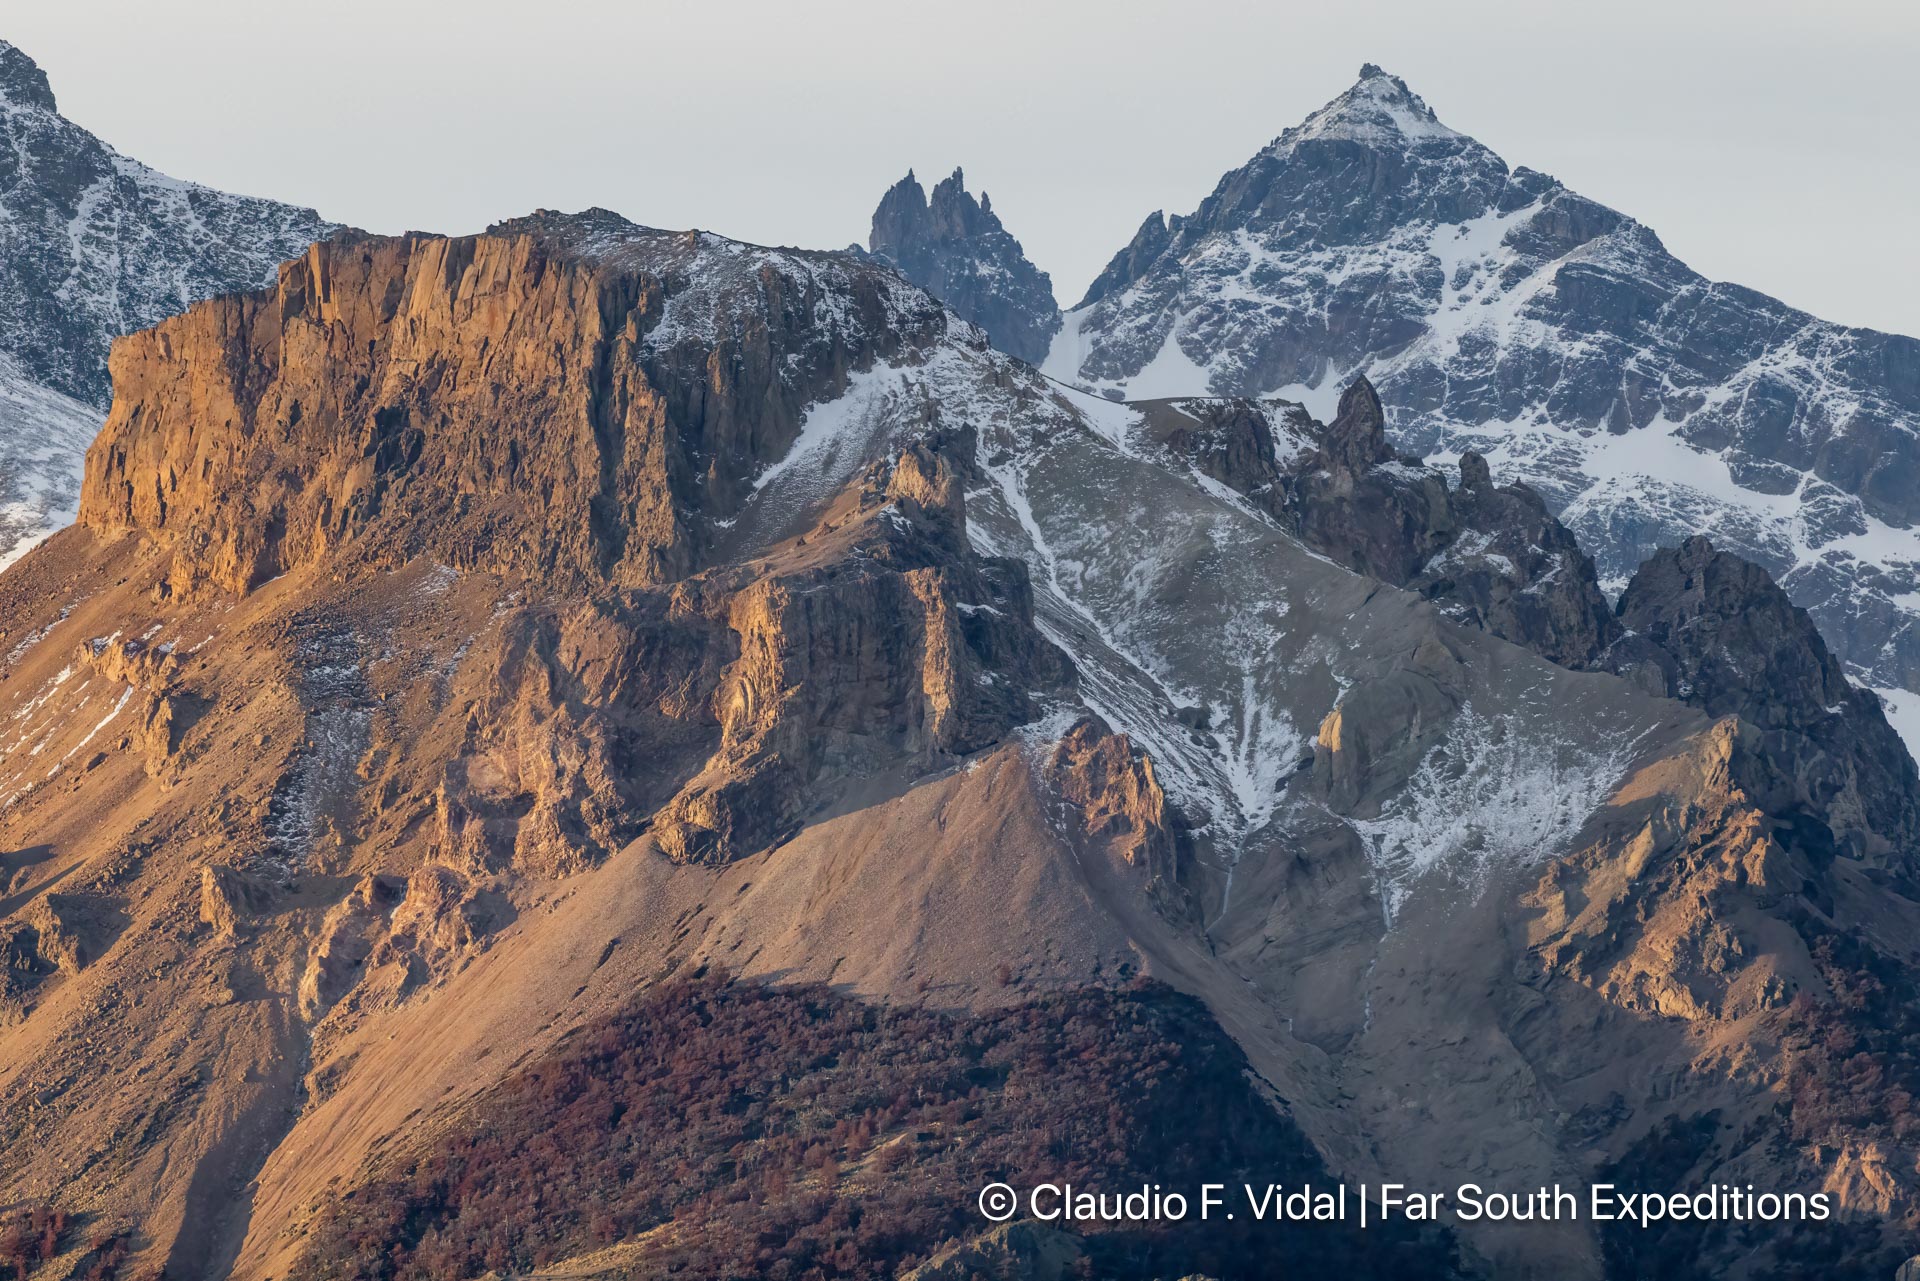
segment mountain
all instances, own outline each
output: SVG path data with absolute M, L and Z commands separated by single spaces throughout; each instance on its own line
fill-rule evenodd
M 270 288 L 203 301 L 116 347 L 112 414 L 89 452 L 79 519 L 0 574 L 7 649 L 0 698 L 0 1204 L 50 1206 L 88 1228 L 53 1240 L 71 1271 L 89 1250 L 188 1277 L 438 1277 L 551 1269 L 577 1275 L 952 1276 L 1017 1260 L 1024 1276 L 1258 1275 L 1275 1251 L 1358 1276 L 1663 1275 L 1887 1275 L 1902 1257 L 1920 1175 L 1920 953 L 1912 765 L 1873 755 L 1891 731 L 1761 569 L 1701 542 L 1655 558 L 1610 606 L 1581 548 L 1540 497 L 1467 455 L 1456 476 L 1396 452 L 1374 388 L 1356 380 L 1324 422 L 1283 400 L 1190 397 L 1122 404 L 1052 382 L 874 257 L 771 249 L 588 213 L 540 213 L 467 237 L 336 235 L 285 264 Z M 986 1177 L 1183 1178 L 1213 1168 L 1275 1181 L 1527 1188 L 1598 1180 L 1661 1191 L 1725 1182 L 1834 1197 L 1844 1224 L 1734 1222 L 1695 1236 L 1576 1223 L 1411 1225 L 1353 1234 L 1295 1224 L 1205 1232 L 988 1226 L 953 1198 Z
M 221 192 L 173 179 L 125 157 L 61 115 L 46 75 L 22 50 L 0 39 L 0 566 L 74 516 L 82 457 L 109 404 L 108 350 L 113 338 L 154 323 L 200 299 L 269 282 L 278 264 L 332 228 L 311 210 Z
M 930 200 L 911 172 L 886 193 L 873 215 L 869 251 L 896 265 L 907 278 L 944 301 L 960 316 L 984 329 L 996 348 L 1038 365 L 1062 323 L 1049 276 L 1029 262 L 1020 244 L 1003 226 L 984 192 L 978 201 L 965 189 L 963 173 L 959 168 L 934 187 Z
M 1510 167 L 1485 146 L 1445 125 L 1402 81 L 1369 64 L 1355 85 L 1224 178 L 1190 216 L 1151 215 L 1067 317 L 1046 364 L 1049 373 L 1088 389 L 1135 398 L 1193 394 L 1283 395 L 1328 408 L 1338 389 L 1362 373 L 1378 388 L 1397 445 L 1442 461 L 1474 450 L 1503 478 L 1525 480 L 1567 522 L 1616 594 L 1646 557 L 1699 531 L 1769 571 L 1817 621 L 1855 679 L 1886 692 L 1912 743 L 1920 739 L 1920 341 L 1827 323 L 1749 289 L 1707 281 L 1671 255 L 1651 230 L 1531 169 Z

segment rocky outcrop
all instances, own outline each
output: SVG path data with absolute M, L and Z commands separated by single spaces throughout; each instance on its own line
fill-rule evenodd
M 1618 625 L 1597 581 L 1593 563 L 1537 494 L 1523 485 L 1495 486 L 1483 457 L 1469 452 L 1461 461 L 1461 485 L 1451 489 L 1438 471 L 1396 453 L 1388 442 L 1381 402 L 1363 377 L 1349 386 L 1331 423 L 1319 425 L 1298 404 L 1230 398 L 1149 403 L 1143 407 L 1154 440 L 1265 509 L 1317 550 L 1353 569 L 1431 598 L 1449 615 L 1529 648 L 1554 662 L 1578 668 L 1593 663 L 1619 633 Z
M 322 1016 L 358 982 L 373 950 L 388 931 L 390 918 L 406 897 L 406 881 L 390 875 L 372 874 L 362 877 L 345 898 L 328 911 L 297 991 L 300 1014 L 310 1022 Z
M 1627 630 L 1657 648 L 1666 694 L 1691 701 L 1714 715 L 1737 715 L 1765 729 L 1805 729 L 1858 699 L 1863 706 L 1878 707 L 1878 701 L 1852 688 L 1804 610 L 1797 609 L 1760 566 L 1717 550 L 1707 537 L 1697 536 L 1653 556 L 1642 565 L 1619 602 L 1619 617 Z
M 122 345 L 115 412 L 93 452 L 82 522 L 103 533 L 137 531 L 171 553 L 163 596 L 190 603 L 208 589 L 238 592 L 313 563 L 391 569 L 425 554 L 452 571 L 505 575 L 572 604 L 511 610 L 473 660 L 493 678 L 471 684 L 476 705 L 431 797 L 440 860 L 474 874 L 575 871 L 649 830 L 676 860 L 725 860 L 772 843 L 843 782 L 902 762 L 947 760 L 991 744 L 1032 715 L 1031 692 L 1060 683 L 1066 669 L 1034 629 L 1024 565 L 975 554 L 966 539 L 962 480 L 975 467 L 970 426 L 899 397 L 898 421 L 920 429 L 856 482 L 831 516 L 768 561 L 699 573 L 815 413 L 892 365 L 911 370 L 946 342 L 985 352 L 934 300 L 881 266 L 844 257 L 758 250 L 700 234 L 655 233 L 595 211 L 581 216 L 536 215 L 469 239 L 335 237 L 286 267 L 272 292 L 215 300 Z M 175 751 L 179 710 L 164 699 L 148 703 L 140 739 L 157 762 Z M 344 789 L 367 743 L 361 727 L 330 767 Z M 363 728 L 372 713 L 363 692 L 338 710 Z M 130 680 L 145 651 L 107 646 Z M 358 670 L 355 654 L 322 667 Z M 286 815 L 314 807 L 276 798 Z
M 1143 874 L 1150 892 L 1176 912 L 1186 907 L 1181 898 L 1182 871 L 1178 824 L 1151 762 L 1124 734 L 1115 734 L 1092 718 L 1081 720 L 1056 744 L 1047 763 L 1046 776 L 1054 791 L 1077 812 L 1079 833 Z
M 19 1022 L 29 1009 L 33 990 L 44 976 L 53 972 L 55 967 L 40 954 L 38 932 L 24 921 L 0 922 L 0 1028 Z
M 1538 912 L 1528 928 L 1533 958 L 1540 970 L 1592 985 L 1613 1003 L 1633 1012 L 1694 1021 L 1736 1019 L 1779 1008 L 1803 985 L 1818 984 L 1802 945 L 1786 948 L 1772 908 L 1820 880 L 1819 863 L 1778 843 L 1772 821 L 1740 784 L 1753 769 L 1758 734 L 1730 719 L 1717 723 L 1688 756 L 1663 764 L 1661 777 L 1635 780 L 1619 799 L 1639 820 L 1619 841 L 1602 843 L 1553 864 L 1523 901 Z M 1657 789 L 1682 804 L 1642 807 Z
M 387 935 L 372 954 L 375 964 L 397 963 L 407 968 L 407 982 L 415 984 L 428 976 L 444 974 L 502 923 L 496 896 L 459 870 L 431 863 L 409 874 L 401 904 L 391 913 Z
M 96 959 L 101 907 L 85 896 L 50 893 L 36 902 L 28 914 L 27 920 L 38 932 L 38 954 L 63 973 L 74 974 Z
M 0 95 L 14 107 L 57 112 L 57 103 L 47 75 L 28 55 L 10 43 L 0 42 Z
M 157 778 L 165 777 L 180 745 L 183 700 L 179 695 L 148 695 L 143 705 L 135 740 L 145 756 L 147 772 Z
M 1344 393 L 1338 414 L 1325 425 L 1313 420 L 1302 407 L 1286 402 L 1257 402 L 1233 398 L 1142 403 L 1150 438 L 1210 477 L 1247 496 L 1315 548 L 1350 568 L 1394 583 L 1406 582 L 1451 539 L 1455 528 L 1444 480 L 1436 473 L 1398 457 L 1385 440 L 1379 401 L 1365 380 L 1358 380 Z
M 1887 719 L 1877 695 L 1853 686 L 1807 614 L 1759 567 L 1696 537 L 1649 559 L 1636 574 L 1619 602 L 1618 615 L 1626 636 L 1606 658 L 1610 666 L 1715 716 L 1737 716 L 1765 735 L 1764 754 L 1793 797 L 1790 807 L 1847 852 L 1914 873 L 1913 852 L 1920 847 L 1920 776 Z
M 1495 485 L 1484 458 L 1470 451 L 1460 459 L 1461 484 L 1449 496 L 1452 514 L 1460 529 L 1452 542 L 1428 561 L 1406 585 L 1439 604 L 1448 613 L 1522 645 L 1561 665 L 1581 667 L 1593 664 L 1619 634 L 1619 626 L 1598 583 L 1594 562 L 1536 492 L 1523 484 Z
M 58 975 L 74 976 L 96 961 L 115 935 L 112 908 L 91 896 L 52 892 L 30 903 L 14 920 L 0 921 L 0 1028 L 25 1016 L 41 983 Z
M 717 569 L 671 584 L 549 609 L 514 610 L 471 663 L 474 704 L 432 794 L 440 860 L 476 876 L 511 869 L 549 875 L 588 867 L 649 829 L 660 847 L 678 861 L 725 861 L 784 839 L 808 813 L 851 782 L 908 763 L 926 767 L 988 746 L 1034 715 L 1034 695 L 1066 681 L 1066 667 L 1033 627 L 1031 590 L 1022 563 L 976 555 L 967 543 L 961 471 L 970 465 L 971 439 L 933 436 L 868 469 L 816 525 L 749 566 Z
M 1166 251 L 1180 232 L 1185 219 L 1179 215 L 1168 216 L 1160 209 L 1146 217 L 1130 242 L 1113 257 L 1092 283 L 1076 309 L 1084 309 L 1127 287 L 1147 273 Z
M 1019 242 L 1005 229 L 984 192 L 977 201 L 966 191 L 962 172 L 958 170 L 934 186 L 930 200 L 911 172 L 885 194 L 874 214 L 868 245 L 872 253 L 897 266 L 907 278 L 947 303 L 959 316 L 983 328 L 997 349 L 1038 365 L 1062 323 L 1049 276 L 1029 262 Z
M 1355 381 L 1342 396 L 1339 411 L 1318 438 L 1317 447 L 1297 461 L 1283 481 L 1281 500 L 1304 540 L 1360 572 L 1392 583 L 1408 583 L 1453 536 L 1457 527 L 1450 511 L 1446 482 L 1434 471 L 1404 465 L 1386 441 L 1382 408 L 1372 387 L 1363 379 Z
M 341 901 L 327 911 L 297 991 L 301 1015 L 311 1023 L 326 1019 L 329 1039 L 373 1007 L 402 1000 L 423 984 L 444 975 L 482 946 L 487 936 L 510 915 L 486 883 L 456 868 L 429 862 L 404 877 L 391 874 L 364 875 Z
M 250 921 L 265 910 L 272 901 L 272 887 L 256 876 L 234 867 L 208 863 L 200 868 L 199 921 L 211 928 L 217 937 L 232 938 L 241 933 Z
M 124 637 L 117 635 L 96 637 L 80 643 L 75 652 L 75 662 L 89 669 L 109 684 L 125 684 L 140 690 L 153 692 L 164 691 L 173 683 L 179 669 L 179 661 L 171 644 L 152 645 L 140 637 Z
M 717 529 L 752 494 L 754 474 L 788 450 L 810 405 L 837 397 L 855 372 L 913 354 L 944 334 L 948 318 L 936 303 L 889 272 L 836 257 L 749 249 L 698 234 L 656 233 L 599 211 L 576 217 L 535 216 L 468 239 L 337 237 L 286 266 L 271 292 L 217 299 L 120 344 L 114 412 L 91 451 L 80 520 L 97 531 L 141 530 L 174 552 L 174 585 L 242 591 L 353 542 L 390 564 L 427 552 L 457 569 L 484 568 L 564 582 L 644 586 L 696 570 Z
M 958 470 L 970 466 L 968 454 L 947 455 L 921 445 L 870 471 L 853 502 L 772 562 L 775 572 L 721 596 L 725 575 L 706 585 L 705 613 L 725 623 L 738 656 L 723 672 L 713 704 L 720 728 L 719 750 L 663 811 L 655 829 L 661 848 L 677 861 L 722 861 L 763 848 L 788 834 L 822 794 L 902 762 L 930 765 L 980 750 L 1034 716 L 1035 696 L 1066 681 L 1067 668 L 1034 627 L 1032 592 L 1022 562 L 977 556 L 967 547 Z
M 503 618 L 497 634 L 471 657 L 473 708 L 460 725 L 459 739 L 431 788 L 437 859 L 481 876 L 510 867 L 550 875 L 592 864 L 638 835 L 648 818 L 712 753 L 719 731 L 710 703 L 728 657 L 724 629 L 696 609 L 687 590 L 667 589 L 575 603 L 563 609 L 519 609 Z

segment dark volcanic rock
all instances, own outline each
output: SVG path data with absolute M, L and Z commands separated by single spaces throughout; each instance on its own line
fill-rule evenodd
M 1115 255 L 1091 285 L 1080 306 L 1085 307 L 1128 285 L 1145 274 L 1167 249 L 1184 221 L 1177 215 L 1170 218 L 1161 211 L 1155 211 L 1146 218 L 1130 243 Z
M 1449 508 L 1446 484 L 1436 471 L 1400 463 L 1386 441 L 1381 405 L 1371 385 L 1363 379 L 1352 384 L 1341 397 L 1340 410 L 1321 435 L 1319 447 L 1288 470 L 1284 501 L 1304 539 L 1352 568 L 1392 583 L 1405 584 L 1415 577 L 1428 560 L 1450 541 L 1457 527 Z
M 0 41 L 0 94 L 8 103 L 51 112 L 57 111 L 57 104 L 46 74 L 29 56 L 8 42 Z
M 1618 634 L 1619 626 L 1597 580 L 1594 562 L 1536 492 L 1524 484 L 1495 486 L 1483 459 L 1470 452 L 1461 459 L 1461 486 L 1450 494 L 1452 513 L 1460 528 L 1457 538 L 1406 585 L 1501 636 L 1523 644 L 1555 662 L 1574 667 L 1590 666 Z
M 868 248 L 897 266 L 909 279 L 943 300 L 959 315 L 985 329 L 996 348 L 1035 364 L 1043 360 L 1062 322 L 1049 277 L 1027 259 L 1019 242 L 1005 230 L 984 192 L 978 201 L 965 190 L 962 172 L 958 169 L 934 187 L 930 201 L 911 172 L 885 194 L 874 214 Z
M 1141 403 L 1154 439 L 1211 477 L 1248 496 L 1315 548 L 1350 568 L 1396 584 L 1407 582 L 1450 538 L 1454 529 L 1444 480 L 1434 471 L 1397 458 L 1385 441 L 1378 399 L 1363 379 L 1347 389 L 1338 415 L 1328 424 L 1317 423 L 1296 404 L 1223 398 Z

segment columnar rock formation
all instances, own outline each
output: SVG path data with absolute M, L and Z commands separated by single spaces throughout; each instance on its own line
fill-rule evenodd
M 923 347 L 945 330 L 940 309 L 892 275 L 805 253 L 729 260 L 704 248 L 700 233 L 641 232 L 610 214 L 594 213 L 561 225 L 535 217 L 468 239 L 339 237 L 316 245 L 285 267 L 271 293 L 224 297 L 125 342 L 115 358 L 121 393 L 92 453 L 80 520 L 96 530 L 142 529 L 173 549 L 176 583 L 243 590 L 325 555 L 330 547 L 363 535 L 394 563 L 428 552 L 456 567 L 554 575 L 559 582 L 649 585 L 684 576 L 702 563 L 713 536 L 708 521 L 730 517 L 753 492 L 754 477 L 795 443 L 808 405 L 837 397 L 853 373 Z M 719 317 L 750 309 L 755 323 L 734 333 L 715 332 Z M 458 521 L 425 520 L 423 513 L 451 511 Z

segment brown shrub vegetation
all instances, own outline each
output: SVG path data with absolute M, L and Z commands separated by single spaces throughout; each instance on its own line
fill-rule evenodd
M 1332 1182 L 1303 1136 L 1254 1086 L 1244 1057 L 1198 1004 L 1158 986 L 1047 997 L 1000 1013 L 968 1018 L 861 1003 L 817 986 L 778 988 L 709 978 L 657 988 L 625 1015 L 580 1032 L 554 1057 L 505 1081 L 427 1151 L 338 1201 L 321 1216 L 295 1280 L 432 1281 L 535 1268 L 643 1235 L 633 1275 L 699 1278 L 888 1278 L 949 1242 L 984 1229 L 974 1198 L 986 1182 L 1074 1181 L 1109 1192 L 1154 1183 L 1195 1195 L 1200 1182 Z M 1164 1276 L 1267 1277 L 1282 1259 L 1291 1275 L 1429 1278 L 1451 1274 L 1451 1247 L 1443 1238 L 1331 1225 L 1253 1225 L 1243 1213 L 1236 1222 L 1139 1227 L 1090 1233 L 1088 1267 L 1100 1278 Z

